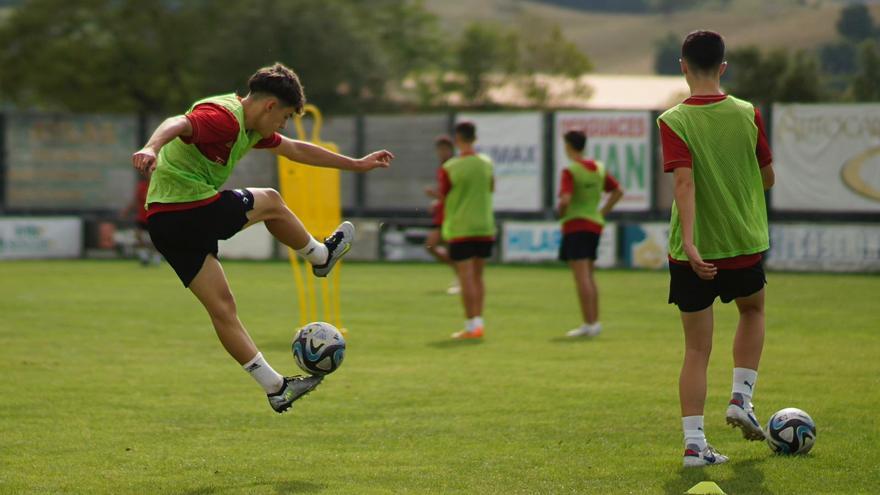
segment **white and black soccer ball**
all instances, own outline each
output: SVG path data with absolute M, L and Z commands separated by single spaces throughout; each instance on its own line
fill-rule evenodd
M 298 366 L 307 373 L 318 375 L 324 375 L 334 372 L 341 364 L 345 356 L 346 343 L 342 335 L 337 328 L 327 322 L 312 322 L 299 329 L 294 337 L 292 344 L 293 355 Z
M 814 444 L 816 437 L 816 427 L 812 418 L 805 411 L 795 408 L 786 408 L 775 413 L 768 422 L 765 434 L 766 440 L 771 450 L 780 454 L 804 454 L 810 451 Z

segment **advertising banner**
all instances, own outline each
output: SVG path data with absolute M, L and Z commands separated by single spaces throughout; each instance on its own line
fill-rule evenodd
M 835 225 L 815 224 L 773 224 L 770 229 L 771 239 L 771 248 L 767 262 L 768 268 L 780 270 L 849 272 L 880 272 L 880 225 L 862 224 L 839 224 Z
M 588 138 L 585 153 L 587 157 L 602 162 L 606 168 L 619 182 L 626 193 L 614 209 L 622 211 L 645 211 L 650 209 L 652 179 L 651 140 L 653 127 L 650 112 L 643 111 L 623 112 L 596 112 L 568 111 L 555 113 L 554 158 L 554 192 L 558 195 L 561 172 L 570 163 L 565 152 L 563 137 L 564 133 L 570 130 L 584 130 Z
M 132 199 L 136 180 L 130 157 L 136 146 L 135 127 L 137 122 L 131 117 L 94 115 L 61 115 L 13 113 L 7 117 L 7 150 L 6 207 L 16 209 L 57 210 L 62 209 L 93 210 L 120 209 Z
M 772 191 L 772 204 L 774 209 L 792 211 L 854 212 L 880 212 L 880 104 L 816 104 L 812 105 L 798 104 L 785 105 L 776 104 L 773 110 L 773 147 L 776 184 Z
M 503 223 L 503 232 L 501 246 L 502 262 L 549 262 L 558 261 L 559 248 L 562 237 L 560 226 L 558 222 L 522 222 L 511 221 Z M 615 266 L 617 247 L 616 224 L 610 223 L 605 225 L 599 244 L 597 254 L 596 266 L 605 268 Z
M 626 266 L 634 268 L 655 269 L 664 269 L 668 264 L 668 234 L 669 228 L 668 223 L 647 223 L 643 224 L 627 224 L 622 228 L 624 260 Z
M 543 124 L 542 114 L 535 112 L 527 113 L 499 113 L 461 114 L 457 116 L 457 121 L 471 121 L 476 125 L 477 139 L 476 152 L 488 155 L 495 164 L 495 181 L 494 210 L 499 211 L 533 212 L 542 210 L 543 187 L 542 166 L 544 155 L 542 134 Z
M 0 259 L 36 259 L 59 258 L 77 258 L 82 256 L 83 248 L 83 227 L 81 219 L 74 217 L 6 217 L 0 219 Z

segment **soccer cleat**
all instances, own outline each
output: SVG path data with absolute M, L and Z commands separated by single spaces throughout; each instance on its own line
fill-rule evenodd
M 711 445 L 707 444 L 705 448 L 701 451 L 696 444 L 688 444 L 685 449 L 683 460 L 683 467 L 702 467 L 725 463 L 730 459 L 726 456 L 722 455 L 715 450 Z
M 283 386 L 279 392 L 267 395 L 268 400 L 274 411 L 280 414 L 290 409 L 295 401 L 312 391 L 321 383 L 323 376 L 320 375 L 316 376 L 311 375 L 306 377 L 301 376 L 285 377 Z
M 591 326 L 586 325 L 582 325 L 582 326 L 572 330 L 566 332 L 566 336 L 571 338 L 582 337 L 594 337 L 599 335 L 601 331 L 601 327 L 597 325 Z
M 729 403 L 726 414 L 726 422 L 734 427 L 738 427 L 742 429 L 742 433 L 744 438 L 751 441 L 765 440 L 765 435 L 754 413 L 754 409 L 752 403 L 745 403 L 743 396 L 739 393 L 734 393 Z
M 336 262 L 351 250 L 351 244 L 354 240 L 355 236 L 355 226 L 346 220 L 339 225 L 334 233 L 324 239 L 324 243 L 328 250 L 328 259 L 323 265 L 312 265 L 313 274 L 317 277 L 326 277 L 332 269 Z
M 479 327 L 471 331 L 464 330 L 456 332 L 451 335 L 451 338 L 458 340 L 479 339 L 483 337 L 483 327 Z
M 455 283 L 449 286 L 446 291 L 446 294 L 451 295 L 456 295 L 460 294 L 461 290 L 459 284 Z

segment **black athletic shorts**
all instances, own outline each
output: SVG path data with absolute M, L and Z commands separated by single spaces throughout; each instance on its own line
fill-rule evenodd
M 248 220 L 246 213 L 255 207 L 253 193 L 245 189 L 223 190 L 218 199 L 206 205 L 186 210 L 161 212 L 151 215 L 148 220 L 148 228 L 153 244 L 175 271 L 185 287 L 188 287 L 199 271 L 208 255 L 218 256 L 218 240 L 228 239 L 241 230 Z
M 473 258 L 491 258 L 494 241 L 463 241 L 461 242 L 451 242 L 448 246 L 448 253 L 451 260 L 456 261 L 461 261 Z
M 570 261 L 586 259 L 595 260 L 597 256 L 597 250 L 601 234 L 585 231 L 564 234 L 559 249 L 559 260 L 564 261 Z
M 700 279 L 690 266 L 669 262 L 669 269 L 671 278 L 668 303 L 677 305 L 682 312 L 694 312 L 702 310 L 712 305 L 716 297 L 720 297 L 723 303 L 728 303 L 737 298 L 749 296 L 756 293 L 762 289 L 766 283 L 762 260 L 754 265 L 739 269 L 719 269 L 714 280 L 706 280 Z

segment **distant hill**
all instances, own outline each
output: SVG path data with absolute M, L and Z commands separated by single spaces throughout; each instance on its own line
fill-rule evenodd
M 837 2 L 813 0 L 737 0 L 704 2 L 700 7 L 667 15 L 653 13 L 647 14 L 593 12 L 550 4 L 565 2 L 570 0 L 426 0 L 426 6 L 440 16 L 445 27 L 454 32 L 472 20 L 494 20 L 508 25 L 520 14 L 536 14 L 556 22 L 562 27 L 566 36 L 578 45 L 592 59 L 597 73 L 653 74 L 654 42 L 670 32 L 683 37 L 687 32 L 701 28 L 718 30 L 726 37 L 729 48 L 754 44 L 767 48 L 810 49 L 839 38 L 835 26 L 840 11 L 846 2 Z M 876 23 L 880 21 L 880 2 L 872 1 L 869 6 Z

